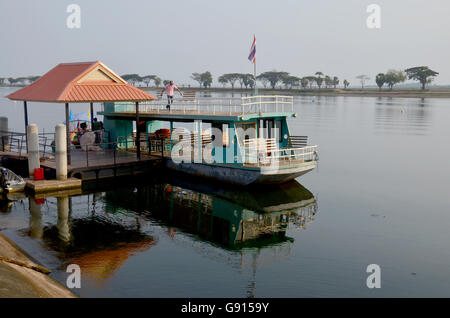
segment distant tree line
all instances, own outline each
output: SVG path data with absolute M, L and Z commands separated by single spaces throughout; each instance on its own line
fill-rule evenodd
M 11 77 L 7 78 L 0 77 L 0 85 L 10 84 L 11 85 L 27 85 L 32 83 L 41 77 L 42 76 L 29 76 L 27 77 L 21 77 L 15 78 Z
M 287 72 L 273 70 L 275 71 L 271 71 L 262 73 L 256 76 L 256 81 L 259 81 L 265 89 L 269 86 L 273 89 L 284 86 L 285 89 L 302 88 L 304 89 L 316 86 L 320 89 L 323 85 L 327 88 L 336 87 L 339 83 L 338 77 L 334 76 L 333 77 L 326 75 L 326 76 L 321 72 L 316 72 L 315 76 L 311 76 L 299 77 L 291 75 Z M 228 84 L 234 89 L 236 83 L 239 83 L 240 87 L 251 88 L 255 87 L 255 79 L 253 74 L 231 73 L 227 73 L 218 77 L 218 82 L 224 86 Z M 345 80 L 343 85 L 347 84 L 348 87 L 349 82 Z
M 380 91 L 385 84 L 391 91 L 395 85 L 403 82 L 407 80 L 406 79 L 419 81 L 421 85 L 422 90 L 425 90 L 426 84 L 432 83 L 432 81 L 439 73 L 431 69 L 427 66 L 420 66 L 416 67 L 409 68 L 403 71 L 401 70 L 389 70 L 385 73 L 380 73 L 375 76 L 375 81 Z M 363 89 L 366 80 L 371 79 L 366 75 L 360 75 L 355 78 L 360 80 Z
M 143 83 L 148 87 L 151 82 L 153 82 L 155 87 L 159 87 L 163 81 L 156 75 L 149 75 L 141 76 L 137 74 L 125 74 L 121 76 L 124 80 L 135 86 L 139 83 Z
M 318 71 L 314 75 L 299 77 L 292 75 L 288 72 L 274 70 L 258 74 L 255 79 L 254 74 L 244 73 L 229 73 L 219 76 L 217 80 L 224 87 L 228 84 L 233 90 L 237 84 L 242 88 L 254 88 L 257 80 L 261 83 L 264 88 L 270 87 L 273 89 L 278 88 L 293 89 L 332 88 L 337 88 L 340 82 L 339 77 L 326 75 L 322 72 Z M 389 70 L 385 73 L 378 73 L 375 78 L 375 82 L 381 92 L 384 85 L 391 91 L 395 85 L 406 81 L 406 79 L 418 81 L 421 85 L 422 91 L 439 73 L 431 69 L 427 66 L 418 66 L 403 70 Z M 137 74 L 125 74 L 120 77 L 135 86 L 143 82 L 148 88 L 151 82 L 155 87 L 159 88 L 161 84 L 166 85 L 170 80 L 163 80 L 156 75 L 149 75 L 141 76 Z M 210 88 L 213 82 L 213 77 L 210 71 L 200 73 L 192 73 L 191 78 L 198 83 L 201 88 Z M 0 78 L 0 85 L 4 85 L 8 83 L 11 85 L 24 84 L 29 84 L 40 78 L 40 76 L 27 76 L 29 77 L 7 78 Z M 359 80 L 362 89 L 364 89 L 366 82 L 371 79 L 368 75 L 362 74 L 355 77 Z M 350 83 L 346 78 L 341 82 L 345 89 L 349 88 Z

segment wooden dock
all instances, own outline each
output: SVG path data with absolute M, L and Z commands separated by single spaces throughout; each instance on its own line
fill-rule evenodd
M 81 182 L 88 181 L 96 181 L 107 178 L 121 177 L 148 174 L 154 174 L 162 162 L 162 157 L 157 155 L 142 154 L 140 161 L 136 157 L 136 153 L 131 151 L 107 149 L 100 149 L 97 151 L 84 151 L 80 149 L 72 149 L 71 154 L 71 162 L 68 166 L 68 178 L 81 180 Z M 50 155 L 40 161 L 40 166 L 45 169 L 46 179 L 55 179 L 56 175 L 56 162 L 54 156 Z M 29 186 L 30 191 L 39 192 L 41 188 L 50 191 L 72 188 L 72 182 L 65 185 L 60 185 L 48 183 L 44 184 L 35 184 L 33 179 Z M 4 152 L 0 151 L 0 158 L 15 159 L 15 162 L 22 162 L 21 165 L 26 165 L 27 153 Z M 57 181 L 55 180 L 44 180 L 47 181 Z

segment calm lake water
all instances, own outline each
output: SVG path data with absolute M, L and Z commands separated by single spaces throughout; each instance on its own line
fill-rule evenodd
M 64 284 L 67 276 L 64 270 L 68 264 L 80 264 L 82 271 L 82 288 L 75 292 L 84 297 L 318 297 L 450 297 L 450 202 L 449 194 L 450 185 L 449 142 L 450 99 L 438 99 L 351 97 L 310 97 L 295 97 L 295 107 L 298 117 L 289 121 L 292 135 L 308 135 L 311 144 L 318 144 L 320 160 L 318 168 L 290 184 L 280 187 L 236 189 L 170 177 L 95 190 L 68 198 L 47 198 L 44 202 L 26 198 L 0 207 L 0 229 L 45 266 L 53 270 L 52 276 Z M 30 104 L 30 121 L 49 131 L 65 117 L 62 105 Z M 0 116 L 9 116 L 11 128 L 23 129 L 23 106 L 1 98 L 0 103 Z M 367 289 L 367 264 L 378 264 L 381 268 L 381 289 Z M 87 111 L 88 105 L 77 105 L 74 112 Z M 0 96 L 6 95 L 12 89 L 0 88 Z

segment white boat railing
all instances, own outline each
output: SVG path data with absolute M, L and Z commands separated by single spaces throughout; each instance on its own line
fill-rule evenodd
M 189 100 L 175 99 L 168 110 L 167 105 L 167 101 L 163 98 L 148 102 L 139 102 L 139 113 L 156 113 L 197 114 L 195 113 L 218 115 L 232 115 L 236 116 L 240 115 L 261 113 L 274 112 L 293 112 L 293 96 L 266 95 L 258 96 L 243 97 L 240 99 L 208 99 L 210 98 Z M 132 102 L 115 102 L 114 112 L 125 113 L 136 113 L 136 103 Z
M 259 138 L 253 142 L 248 139 L 246 145 L 242 147 L 241 155 L 245 164 L 271 165 L 272 164 L 287 164 L 293 161 L 297 162 L 300 161 L 312 161 L 317 160 L 317 150 L 318 146 L 314 145 L 294 148 L 293 147 L 277 148 L 270 139 L 265 139 Z

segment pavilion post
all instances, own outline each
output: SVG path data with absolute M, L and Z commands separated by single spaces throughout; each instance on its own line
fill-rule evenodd
M 25 132 L 27 131 L 28 121 L 28 116 L 27 105 L 27 101 L 24 101 L 24 116 L 25 128 Z
M 136 148 L 137 159 L 139 160 L 141 159 L 140 144 L 140 138 L 139 119 L 139 102 L 136 102 L 136 123 Z
M 28 114 L 27 105 L 27 101 L 24 101 L 24 115 L 25 131 L 25 136 L 26 140 L 27 152 L 28 154 L 28 138 L 27 134 L 28 120 Z
M 93 102 L 91 102 L 90 105 L 90 116 L 91 126 L 91 130 L 94 131 L 93 127 L 94 111 L 93 106 Z
M 71 163 L 70 144 L 70 130 L 69 111 L 69 103 L 65 103 L 65 113 L 66 131 L 66 140 L 67 146 L 66 144 L 67 150 L 67 164 L 70 165 Z

